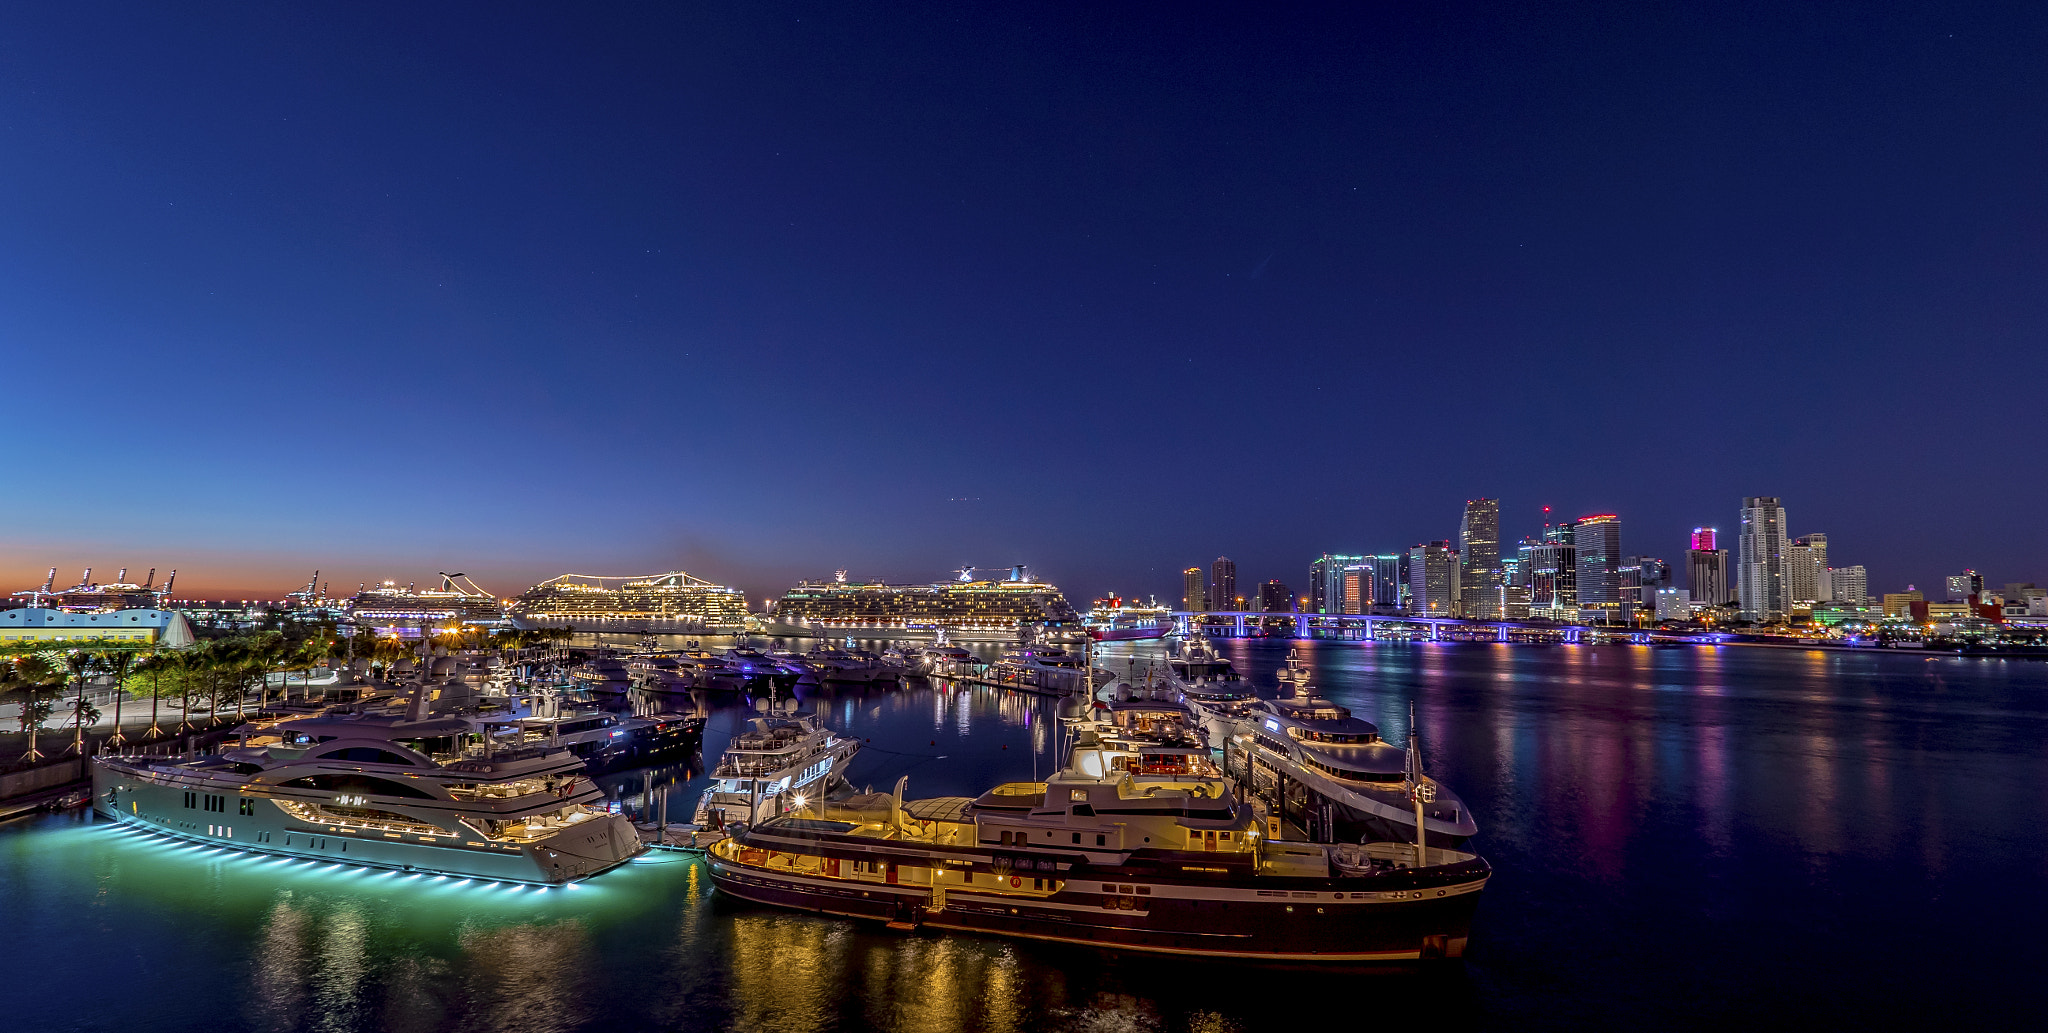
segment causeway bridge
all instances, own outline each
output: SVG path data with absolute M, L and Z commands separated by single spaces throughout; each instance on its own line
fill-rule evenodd
M 1214 637 L 1247 637 L 1264 634 L 1274 627 L 1291 625 L 1293 639 L 1472 641 L 1581 643 L 1589 631 L 1602 641 L 1647 644 L 1654 642 L 1705 643 L 1720 642 L 1720 637 L 1710 633 L 1662 631 L 1629 627 L 1568 625 L 1546 620 L 1474 619 L 1424 615 L 1284 613 L 1255 611 L 1174 611 L 1173 618 L 1203 627 Z

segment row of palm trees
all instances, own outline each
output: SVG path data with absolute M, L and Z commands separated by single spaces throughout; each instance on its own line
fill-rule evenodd
M 114 686 L 115 730 L 107 741 L 117 747 L 128 741 L 121 728 L 123 704 L 128 697 L 149 698 L 151 725 L 141 738 L 149 741 L 166 735 L 159 718 L 164 699 L 178 699 L 179 720 L 175 733 L 197 729 L 196 712 L 203 703 L 208 727 L 224 718 L 223 700 L 233 699 L 235 719 L 243 717 L 251 688 L 259 688 L 259 703 L 268 700 L 267 676 L 276 671 L 284 673 L 284 694 L 289 695 L 291 673 L 307 675 L 336 651 L 336 640 L 321 636 L 292 641 L 275 631 L 210 640 L 183 649 L 103 647 L 37 650 L 0 658 L 0 693 L 21 703 L 20 727 L 28 737 L 28 749 L 20 759 L 31 763 L 44 757 L 38 746 L 39 733 L 68 689 L 73 691 L 68 720 L 74 732 L 68 752 L 84 753 L 85 730 L 103 716 L 86 694 L 95 681 Z
M 107 743 L 119 747 L 128 741 L 120 727 L 126 698 L 149 699 L 151 724 L 141 738 L 145 741 L 198 729 L 194 712 L 204 706 L 206 728 L 225 718 L 224 700 L 232 700 L 234 720 L 242 720 L 252 687 L 257 690 L 259 706 L 269 701 L 268 676 L 282 672 L 281 698 L 290 698 L 290 676 L 295 673 L 309 680 L 311 671 L 337 657 L 363 658 L 384 667 L 412 655 L 419 644 L 405 639 L 360 637 L 344 640 L 325 627 L 309 637 L 293 640 L 274 630 L 207 640 L 185 648 L 99 646 L 68 649 L 42 649 L 0 656 L 0 696 L 21 702 L 20 725 L 28 737 L 27 763 L 42 759 L 36 739 L 68 688 L 73 691 L 68 722 L 74 729 L 68 752 L 84 753 L 85 733 L 103 714 L 86 696 L 92 681 L 114 685 L 115 728 Z M 452 648 L 524 649 L 565 643 L 572 633 L 568 628 L 494 632 L 466 631 L 433 634 L 435 643 Z M 172 733 L 165 733 L 158 716 L 166 699 L 176 699 L 179 721 Z

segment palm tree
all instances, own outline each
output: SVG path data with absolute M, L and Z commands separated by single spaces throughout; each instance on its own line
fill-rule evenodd
M 116 706 L 113 734 L 107 742 L 118 747 L 126 741 L 121 729 L 122 701 L 126 694 L 125 682 L 137 659 L 136 653 L 130 649 L 104 650 L 99 657 L 100 666 L 112 676 Z
M 159 677 L 161 672 L 172 665 L 175 654 L 153 650 L 140 658 L 136 665 L 136 671 L 138 675 L 145 672 L 150 676 L 149 691 L 151 703 L 151 722 L 149 730 L 145 734 L 145 739 L 154 739 L 162 734 L 158 721 L 159 693 Z
M 66 674 L 69 681 L 77 686 L 78 692 L 73 704 L 75 732 L 74 742 L 67 752 L 76 752 L 83 756 L 83 730 L 85 726 L 85 716 L 89 709 L 85 696 L 86 685 L 91 673 L 98 667 L 95 655 L 83 649 L 70 651 L 65 657 Z M 97 717 L 97 710 L 92 710 L 95 721 Z
M 43 758 L 37 747 L 37 737 L 41 725 L 48 717 L 52 709 L 51 704 L 42 694 L 57 676 L 58 668 L 45 654 L 33 653 L 22 657 L 14 663 L 18 679 L 24 683 L 25 697 L 21 712 L 21 723 L 28 736 L 29 748 L 21 759 L 32 762 Z

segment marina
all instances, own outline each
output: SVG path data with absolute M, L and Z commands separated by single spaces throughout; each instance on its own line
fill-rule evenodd
M 1847 879 L 1859 894 L 1891 894 L 1904 918 L 1932 930 L 1963 927 L 2016 906 L 1985 891 L 2017 873 L 1999 821 L 1949 827 L 1937 858 L 1910 832 L 1931 812 L 2041 814 L 2017 792 L 2041 761 L 1998 715 L 2048 686 L 2041 665 L 1733 648 L 1708 653 L 1608 646 L 1537 650 L 1482 644 L 1279 643 L 1219 641 L 1217 654 L 1272 699 L 1293 651 L 1320 694 L 1397 743 L 1418 732 L 1430 770 L 1484 820 L 1471 843 L 1492 868 L 1456 978 L 1424 969 L 1385 978 L 1475 1028 L 1544 1028 L 1569 1011 L 1573 1028 L 1714 1028 L 1814 965 L 1806 952 L 1824 946 L 1829 973 L 1896 974 L 1898 1015 L 1936 1015 L 1943 997 L 1916 991 L 1905 960 L 1876 950 L 1834 893 L 1783 907 L 1783 892 Z M 736 1022 L 799 1002 L 816 1016 L 867 1016 L 862 998 L 833 989 L 877 956 L 906 973 L 931 972 L 942 944 L 950 971 L 985 981 L 925 991 L 929 1006 L 976 1029 L 1026 1021 L 1063 1029 L 1091 1011 L 1146 1022 L 1213 1014 L 1253 1030 L 1320 1013 L 1310 1001 L 1276 1005 L 1243 980 L 1175 980 L 1142 952 L 1125 957 L 978 928 L 968 909 L 995 899 L 994 886 L 947 887 L 947 909 L 906 929 L 745 904 L 715 890 L 714 856 L 656 848 L 570 890 L 518 887 L 267 855 L 103 821 L 82 823 L 76 811 L 0 825 L 0 890 L 28 936 L 92 951 L 94 934 L 53 923 L 101 879 L 127 940 L 171 936 L 162 922 L 202 879 L 222 901 L 203 918 L 212 970 L 234 971 L 288 920 L 308 945 L 333 944 L 342 915 L 373 915 L 365 948 L 375 970 L 430 957 L 448 980 L 418 986 L 419 1000 L 471 999 L 552 1009 L 571 1028 L 594 1028 L 600 1013 L 552 996 L 544 1004 L 491 981 L 487 943 L 525 943 L 536 961 L 602 957 L 571 980 L 587 994 L 662 987 L 662 994 L 626 992 L 605 1021 L 651 1027 L 682 999 Z M 978 800 L 1004 782 L 1047 783 L 1061 734 L 1057 699 L 933 680 L 880 689 L 848 684 L 797 688 L 797 699 L 836 733 L 864 744 L 844 773 L 855 789 L 887 797 L 905 775 L 919 796 Z M 681 820 L 713 777 L 694 763 L 597 776 L 605 808 L 642 827 Z M 270 1015 L 290 1006 L 292 978 L 200 981 L 168 1014 Z M 715 762 L 762 713 L 742 700 L 713 697 L 700 763 Z M 360 982 L 339 984 L 343 1028 L 383 1028 L 403 1005 Z M 1998 969 L 2028 961 L 2024 951 L 1989 967 L 1938 966 L 1943 982 L 2018 1005 L 1989 991 Z M 1675 933 L 1707 945 L 1683 977 L 1649 959 Z M 1773 788 L 1795 774 L 1832 787 L 1826 810 Z M 1990 752 L 1962 770 L 1934 763 L 1932 755 L 1967 740 Z M 1167 667 L 1163 644 L 1132 647 L 1124 676 Z M 1831 989 L 1794 1006 L 1813 1019 L 1850 1004 Z M 769 958 L 801 958 L 769 987 L 750 974 Z M 988 982 L 1046 989 L 992 1000 L 970 987 Z M 1736 911 L 1724 920 L 1695 913 L 1704 893 Z M 1136 916 L 1092 899 L 1080 914 Z M 1892 773 L 1919 772 L 1921 784 L 1907 794 Z M 973 874 L 991 880 L 999 841 Z M 1806 699 L 1809 716 L 1788 718 L 1783 703 Z M 1138 735 L 1144 699 L 1125 722 Z

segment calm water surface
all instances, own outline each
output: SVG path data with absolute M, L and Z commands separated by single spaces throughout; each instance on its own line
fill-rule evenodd
M 502 889 L 415 876 L 361 874 L 159 842 L 69 816 L 0 827 L 0 929 L 6 930 L 14 985 L 0 1029 L 77 1030 L 1154 1030 L 1234 1031 L 1420 1022 L 1482 1029 L 1863 1028 L 2038 1024 L 2045 1013 L 2048 847 L 2048 664 L 1786 650 L 1302 643 L 1326 692 L 1400 739 L 1415 701 L 1429 767 L 1470 803 L 1483 827 L 1475 846 L 1496 866 L 1464 965 L 1419 970 L 1293 969 L 1155 960 L 1007 941 L 889 934 L 844 922 L 738 906 L 712 895 L 700 863 L 655 856 L 570 890 Z M 814 695 L 835 726 L 871 740 L 851 776 L 881 789 L 908 773 L 913 795 L 966 794 L 1044 769 L 1048 702 L 986 690 L 914 686 L 906 690 Z M 1223 645 L 1258 684 L 1271 686 L 1288 644 L 1245 640 Z M 728 704 L 713 720 L 705 748 L 715 756 L 745 707 Z M 670 768 L 673 813 L 684 815 L 702 781 Z M 645 802 L 640 774 L 611 778 L 628 810 Z

